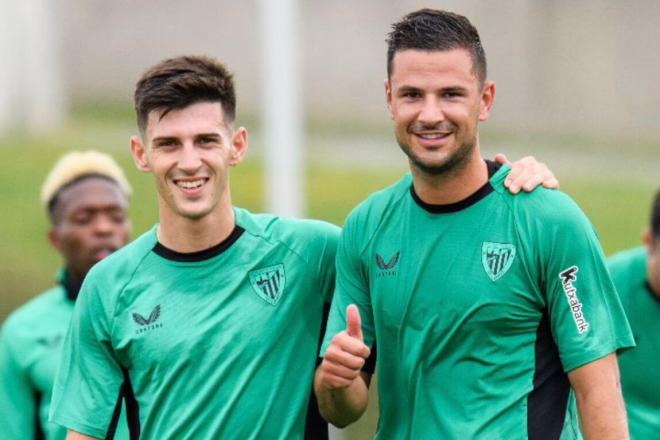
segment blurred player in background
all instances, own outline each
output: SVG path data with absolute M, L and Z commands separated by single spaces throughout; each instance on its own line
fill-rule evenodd
M 61 158 L 50 172 L 42 187 L 41 199 L 50 221 L 49 242 L 63 256 L 63 268 L 57 278 L 57 286 L 39 295 L 12 313 L 3 325 L 0 335 L 0 436 L 3 440 L 24 439 L 65 439 L 66 430 L 48 421 L 51 392 L 65 335 L 82 282 L 92 266 L 128 242 L 131 228 L 127 213 L 131 189 L 121 169 L 110 156 L 94 151 L 68 153 Z M 126 423 L 120 423 L 117 438 L 128 438 Z M 112 420 L 117 424 L 117 416 Z
M 540 190 L 514 197 L 502 188 L 510 168 L 482 159 L 479 147 L 478 123 L 488 120 L 496 88 L 487 78 L 485 54 L 476 29 L 465 17 L 448 12 L 425 9 L 410 14 L 394 25 L 388 40 L 388 76 L 385 86 L 387 102 L 399 146 L 408 157 L 411 173 L 394 185 L 371 196 L 348 215 L 337 251 L 337 283 L 315 387 L 323 416 L 340 427 L 357 420 L 366 409 L 369 375 L 360 371 L 375 339 L 378 345 L 379 403 L 378 439 L 581 439 L 577 415 L 579 410 L 582 431 L 588 439 L 626 439 L 628 435 L 615 352 L 633 345 L 632 334 L 609 276 L 598 240 L 589 221 L 570 198 L 558 191 Z
M 622 387 L 628 416 L 632 440 L 643 440 L 660 438 L 660 376 L 658 372 L 660 365 L 660 191 L 656 194 L 651 208 L 650 225 L 643 235 L 644 246 L 620 253 L 610 258 L 609 269 L 630 323 L 637 345 L 634 349 L 623 352 L 619 357 Z

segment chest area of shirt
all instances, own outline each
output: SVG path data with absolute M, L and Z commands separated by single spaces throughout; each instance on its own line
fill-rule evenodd
M 498 322 L 510 328 L 510 321 L 520 320 L 524 325 L 535 325 L 543 307 L 543 300 L 539 285 L 529 272 L 524 249 L 516 233 L 512 218 L 490 219 L 474 218 L 470 221 L 427 222 L 418 227 L 403 221 L 380 230 L 363 256 L 363 267 L 367 275 L 372 304 L 391 325 L 398 325 L 404 322 L 421 325 L 434 320 L 447 323 L 459 321 L 470 315 L 469 325 L 488 323 L 494 329 Z
M 318 291 L 317 275 L 309 271 L 309 266 L 284 255 L 274 254 L 264 258 L 256 258 L 252 261 L 237 261 L 232 264 L 205 265 L 200 267 L 186 266 L 158 266 L 127 285 L 120 298 L 113 334 L 113 345 L 126 365 L 138 362 L 150 365 L 162 365 L 174 360 L 189 359 L 203 359 L 211 353 L 238 353 L 266 340 L 273 342 L 276 336 L 289 330 L 296 338 L 309 329 L 311 320 L 320 323 L 324 295 Z

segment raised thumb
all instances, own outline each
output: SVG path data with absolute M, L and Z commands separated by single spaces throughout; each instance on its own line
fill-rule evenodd
M 361 325 L 361 320 L 359 311 L 356 305 L 352 304 L 347 307 L 346 311 L 347 319 L 347 331 L 348 335 L 363 341 L 363 335 Z

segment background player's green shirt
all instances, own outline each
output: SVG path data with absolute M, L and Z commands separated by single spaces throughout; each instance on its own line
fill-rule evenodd
M 409 175 L 390 188 L 374 194 L 352 212 L 344 227 L 337 254 L 337 284 L 322 352 L 335 334 L 345 328 L 345 307 L 354 302 L 361 311 L 365 344 L 377 339 L 380 411 L 378 439 L 483 439 L 580 438 L 566 372 L 634 343 L 631 333 L 608 274 L 600 246 L 591 225 L 576 205 L 564 193 L 542 189 L 513 197 L 502 185 L 507 169 L 501 169 L 482 188 L 462 202 L 441 206 L 424 204 L 414 193 Z
M 305 418 L 315 364 L 324 301 L 328 301 L 334 287 L 334 261 L 339 228 L 323 222 L 283 219 L 268 215 L 255 215 L 235 208 L 237 226 L 227 240 L 208 250 L 191 254 L 177 253 L 158 245 L 155 228 L 93 268 L 84 283 L 65 345 L 66 352 L 54 390 L 51 417 L 55 422 L 91 436 L 103 437 L 122 384 L 129 398 L 134 395 L 134 405 L 127 404 L 129 421 L 138 423 L 144 439 L 294 439 L 303 437 Z
M 642 440 L 660 438 L 660 377 L 658 373 L 660 365 L 660 299 L 652 293 L 648 284 L 647 267 L 647 250 L 641 247 L 614 255 L 609 261 L 610 271 L 635 337 L 637 346 L 620 354 L 619 363 L 623 390 L 632 440 Z
M 66 435 L 66 429 L 48 421 L 48 415 L 52 390 L 64 340 L 74 306 L 73 298 L 61 284 L 35 297 L 11 314 L 3 325 L 0 335 L 0 438 L 4 440 L 19 440 L 44 438 L 48 440 L 63 440 Z M 128 438 L 127 425 L 119 421 L 116 439 Z M 63 273 L 60 281 L 64 281 Z

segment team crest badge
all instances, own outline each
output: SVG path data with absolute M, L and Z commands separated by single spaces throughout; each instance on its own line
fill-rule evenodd
M 482 247 L 482 264 L 487 274 L 492 281 L 496 281 L 502 277 L 510 268 L 514 260 L 516 253 L 516 248 L 514 245 L 510 244 L 487 242 L 483 242 Z
M 250 282 L 255 292 L 264 300 L 272 305 L 276 305 L 280 298 L 284 289 L 286 280 L 284 266 L 283 264 L 279 264 L 267 267 L 251 271 L 248 274 Z

